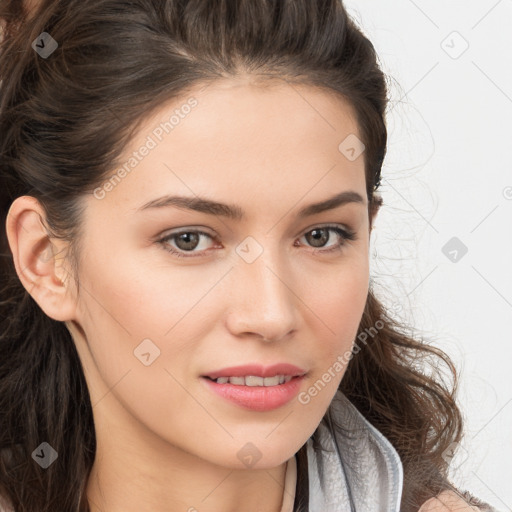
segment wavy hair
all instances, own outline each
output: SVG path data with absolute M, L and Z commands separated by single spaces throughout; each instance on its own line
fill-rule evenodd
M 43 0 L 35 16 L 28 17 L 18 0 L 0 0 L 0 18 L 6 21 L 0 56 L 0 276 L 0 488 L 18 512 L 89 511 L 85 492 L 96 449 L 92 408 L 81 362 L 66 325 L 46 316 L 19 281 L 7 241 L 5 225 L 9 206 L 20 195 L 30 195 L 39 200 L 46 214 L 49 233 L 69 242 L 75 270 L 80 255 L 81 197 L 102 183 L 141 122 L 163 103 L 182 96 L 195 86 L 245 73 L 263 82 L 274 79 L 323 88 L 348 101 L 354 109 L 365 148 L 364 158 L 369 214 L 382 205 L 382 198 L 377 195 L 387 144 L 385 113 L 388 102 L 386 77 L 380 68 L 374 47 L 348 15 L 340 0 L 95 0 Z M 391 317 L 370 287 L 358 333 L 368 332 L 379 320 L 382 326 L 352 357 L 339 389 L 395 447 L 405 467 L 401 511 L 416 512 L 424 501 L 445 489 L 454 489 L 447 476 L 448 463 L 442 454 L 462 437 L 462 417 L 454 398 L 459 376 L 446 353 L 407 333 L 407 328 Z M 294 510 L 309 510 L 306 444 L 297 452 L 298 478 Z M 42 471 L 30 456 L 42 440 L 47 440 L 59 455 L 59 462 Z M 56 51 L 43 59 L 30 46 L 40 33 L 47 32 L 59 43 Z M 444 365 L 453 381 L 449 384 L 425 371 L 429 366 L 437 372 Z

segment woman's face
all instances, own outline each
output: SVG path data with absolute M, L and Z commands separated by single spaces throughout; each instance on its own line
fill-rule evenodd
M 274 467 L 291 457 L 306 441 L 320 422 L 343 376 L 365 304 L 369 281 L 369 226 L 363 155 L 354 143 L 359 134 L 352 110 L 340 100 L 317 89 L 281 83 L 263 89 L 241 79 L 218 82 L 159 109 L 140 129 L 112 174 L 118 176 L 86 197 L 79 273 L 80 289 L 74 321 L 67 323 L 77 345 L 89 387 L 99 436 L 104 429 L 112 437 L 138 432 L 157 454 L 171 447 L 187 457 L 193 456 L 227 468 Z M 268 365 L 289 363 L 306 371 L 291 399 L 281 404 L 242 393 L 243 405 L 218 394 L 219 385 L 203 377 L 225 368 L 243 365 Z M 302 209 L 350 191 L 349 202 L 301 216 Z M 165 196 L 183 196 L 198 208 L 163 204 Z M 243 216 L 228 216 L 226 206 L 205 207 L 198 199 L 229 205 Z M 343 231 L 353 232 L 355 240 L 343 239 Z

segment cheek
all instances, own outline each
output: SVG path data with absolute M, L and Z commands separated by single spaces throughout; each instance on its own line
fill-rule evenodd
M 92 403 L 99 402 L 102 408 L 112 408 L 120 415 L 127 411 L 150 429 L 165 436 L 167 425 L 178 423 L 172 411 L 183 411 L 184 416 L 198 413 L 194 409 L 194 403 L 182 385 L 193 368 L 193 356 L 201 339 L 206 337 L 209 327 L 203 327 L 194 306 L 202 296 L 214 283 L 206 283 L 198 288 L 188 283 L 188 289 L 198 293 L 179 293 L 180 289 L 188 290 L 185 278 L 177 278 L 179 272 L 162 269 L 160 273 L 139 265 L 129 265 L 127 261 L 117 260 L 117 264 L 110 263 L 94 269 L 89 265 L 83 267 L 83 284 L 81 314 L 80 322 L 83 326 L 87 337 L 87 347 L 91 357 L 84 357 Z M 186 425 L 176 425 L 176 429 L 186 431 Z M 118 409 L 118 403 L 122 404 L 122 409 Z
M 356 264 L 340 267 L 333 278 L 320 281 L 314 292 L 309 294 L 308 305 L 314 313 L 309 316 L 313 331 L 317 341 L 315 356 L 318 364 L 316 378 L 322 381 L 317 388 L 323 386 L 331 391 L 322 394 L 334 395 L 337 387 L 342 379 L 351 358 L 351 354 L 367 299 L 369 282 L 368 267 L 364 260 L 359 260 Z M 324 396 L 316 402 L 327 406 L 329 399 Z
M 113 327 L 132 337 L 133 341 L 141 337 L 150 337 L 161 338 L 192 310 L 194 306 L 219 277 L 212 272 L 205 278 L 192 271 L 187 271 L 178 267 L 167 266 L 149 261 L 150 256 L 143 258 L 102 254 L 97 256 L 94 260 L 104 262 L 100 265 L 87 264 L 83 269 L 83 276 L 81 280 L 89 293 L 82 294 L 91 310 L 99 313 L 101 318 Z
M 105 262 L 95 267 L 89 262 L 83 266 L 81 281 L 84 289 L 81 293 L 82 302 L 80 320 L 88 337 L 89 348 L 101 378 L 110 387 L 129 370 L 129 380 L 139 380 L 157 389 L 172 388 L 172 382 L 176 383 L 165 370 L 169 370 L 181 383 L 189 371 L 196 370 L 192 365 L 203 340 L 208 338 L 214 321 L 218 321 L 219 308 L 218 293 L 214 286 L 221 280 L 226 270 L 212 270 L 201 272 L 177 267 L 152 265 L 140 260 L 103 255 L 104 259 L 97 256 L 93 260 Z
M 359 260 L 325 270 L 322 274 L 318 274 L 303 284 L 301 295 L 305 303 L 317 316 L 317 322 L 323 325 L 322 332 L 328 332 L 340 341 L 356 334 L 365 305 L 368 293 L 369 281 L 368 261 L 363 258 Z

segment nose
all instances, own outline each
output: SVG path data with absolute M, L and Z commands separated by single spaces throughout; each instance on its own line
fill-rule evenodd
M 286 264 L 277 254 L 265 249 L 261 255 L 250 264 L 243 260 L 237 261 L 235 267 L 231 273 L 232 285 L 232 292 L 229 297 L 227 324 L 229 331 L 238 338 L 251 337 L 269 342 L 281 340 L 298 328 L 298 314 L 297 305 L 301 303 L 300 299 L 293 291 L 291 272 L 286 270 Z

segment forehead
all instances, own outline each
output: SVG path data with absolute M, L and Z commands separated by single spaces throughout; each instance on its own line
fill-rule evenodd
M 272 143 L 281 145 L 289 140 L 291 144 L 299 139 L 315 140 L 328 134 L 337 136 L 355 134 L 361 139 L 354 109 L 346 100 L 332 90 L 278 80 L 253 82 L 250 78 L 241 77 L 236 79 L 223 79 L 201 87 L 169 105 L 164 105 L 154 116 L 152 121 L 165 118 L 168 110 L 184 104 L 186 100 L 193 95 L 199 105 L 193 109 L 181 131 L 182 135 L 191 135 L 195 140 L 212 141 L 223 146 L 229 146 L 229 140 L 221 139 L 223 134 L 228 133 L 239 142 L 249 143 L 249 147 L 239 148 L 247 150 L 256 143 L 265 144 L 265 149 L 271 149 Z
M 155 191 L 204 195 L 222 196 L 226 199 L 263 197 L 270 201 L 288 195 L 296 201 L 310 190 L 319 189 L 311 198 L 333 192 L 334 186 L 339 191 L 350 188 L 365 191 L 363 155 L 352 161 L 340 151 L 339 146 L 349 136 L 361 138 L 354 111 L 350 104 L 333 93 L 319 88 L 278 81 L 258 84 L 243 78 L 234 80 L 221 80 L 192 89 L 188 94 L 161 105 L 143 122 L 121 156 L 119 168 L 124 164 L 123 178 L 110 187 L 105 204 L 113 201 L 120 207 L 133 211 L 144 203 L 154 198 Z

